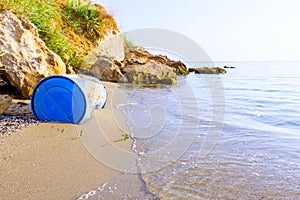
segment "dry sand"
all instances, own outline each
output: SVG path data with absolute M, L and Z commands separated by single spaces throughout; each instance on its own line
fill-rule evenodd
M 103 164 L 89 152 L 80 136 L 93 128 L 87 125 L 92 122 L 88 122 L 81 125 L 62 124 L 54 123 L 43 123 L 36 126 L 32 125 L 11 135 L 0 138 L 0 200 L 11 199 L 74 199 L 80 196 L 81 194 L 97 187 L 102 183 L 106 182 L 122 174 L 122 172 Z M 113 99 L 112 96 L 116 84 L 108 83 L 104 83 L 109 92 L 108 104 L 105 109 L 97 110 L 95 114 L 98 121 L 101 121 L 102 131 L 108 141 L 114 141 L 121 138 L 122 133 L 126 130 L 126 122 L 117 111 L 113 112 L 115 103 L 123 99 L 117 94 Z M 102 148 L 115 146 L 127 153 L 131 153 L 131 140 L 124 142 L 112 142 Z M 101 145 L 99 145 L 99 151 L 101 155 Z M 116 126 L 115 120 L 119 120 Z M 110 153 L 105 150 L 105 154 Z

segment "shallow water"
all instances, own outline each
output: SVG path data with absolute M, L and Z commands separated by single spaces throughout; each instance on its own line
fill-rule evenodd
M 136 146 L 134 150 L 139 154 L 137 165 L 141 173 L 136 180 L 140 180 L 140 188 L 151 196 L 144 196 L 137 192 L 131 192 L 130 197 L 140 199 L 146 198 L 173 199 L 300 199 L 300 193 L 300 70 L 296 71 L 300 62 L 279 62 L 275 63 L 263 62 L 215 63 L 219 66 L 235 66 L 237 69 L 228 69 L 228 73 L 223 75 L 198 75 L 192 74 L 180 78 L 178 87 L 148 88 L 135 88 L 121 87 L 132 103 L 121 108 L 126 112 L 132 136 L 136 139 Z M 204 63 L 196 63 L 202 67 Z

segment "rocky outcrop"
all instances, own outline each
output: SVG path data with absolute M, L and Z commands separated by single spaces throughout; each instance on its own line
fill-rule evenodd
M 92 75 L 104 81 L 119 82 L 125 82 L 137 84 L 177 84 L 177 74 L 187 74 L 188 71 L 185 65 L 180 61 L 174 61 L 170 59 L 166 56 L 158 55 L 154 55 L 150 53 L 144 49 L 140 47 L 133 47 L 127 51 L 124 60 L 120 62 L 111 56 L 98 56 L 96 61 L 93 60 L 94 64 L 84 66 L 78 71 L 81 73 Z
M 123 75 L 120 70 L 123 65 L 120 61 L 122 61 L 125 57 L 124 46 L 124 42 L 123 35 L 117 30 L 110 30 L 112 31 L 105 34 L 104 38 L 99 41 L 98 44 L 86 58 L 81 67 L 78 73 L 82 73 L 92 75 L 104 81 L 117 82 L 126 82 Z
M 11 105 L 12 99 L 9 95 L 0 95 L 0 115 L 2 115 L 9 107 Z
M 125 76 L 128 81 L 136 84 L 169 84 L 173 85 L 177 84 L 177 79 L 178 81 L 177 75 L 185 75 L 189 73 L 187 68 L 186 68 L 185 64 L 180 61 L 174 61 L 170 59 L 166 56 L 160 55 L 154 55 L 150 53 L 144 49 L 140 47 L 131 47 L 126 53 L 125 58 L 122 63 L 124 64 L 120 66 L 121 71 Z
M 177 76 L 173 69 L 163 64 L 159 64 L 152 62 L 154 63 L 148 63 L 144 65 L 136 64 L 131 65 L 127 65 L 124 69 L 126 73 L 124 74 L 129 82 L 131 82 L 134 84 L 169 84 L 173 85 L 177 84 Z
M 9 81 L 11 85 L 17 88 L 21 92 L 24 97 L 29 98 L 35 85 L 36 85 L 38 81 L 45 77 L 56 74 L 66 74 L 66 67 L 60 57 L 48 49 L 38 35 L 37 28 L 30 22 L 24 18 L 18 19 L 11 11 L 4 11 L 0 13 L 0 45 L 1 49 L 0 56 L 0 65 L 1 71 Z
M 91 66 L 91 68 L 87 70 L 80 70 L 80 73 L 87 74 L 91 75 L 105 81 L 115 82 L 119 82 L 124 77 L 120 70 L 120 69 L 122 66 L 122 64 L 112 58 L 101 56 L 103 57 L 99 57 L 95 64 Z
M 132 48 L 126 53 L 125 58 L 123 62 L 125 66 L 135 64 L 139 64 L 143 65 L 149 63 L 153 63 L 162 64 L 172 68 L 175 73 L 179 75 L 185 75 L 189 73 L 187 68 L 185 64 L 180 61 L 174 61 L 170 59 L 166 56 L 160 55 L 154 55 L 150 53 L 144 49 L 143 48 L 135 47 L 136 48 Z
M 205 67 L 201 68 L 189 68 L 189 72 L 195 72 L 197 74 L 220 74 L 227 73 L 226 70 L 218 67 L 214 67 L 210 68 L 208 67 Z
M 123 60 L 125 56 L 124 47 L 124 42 L 123 35 L 119 32 L 116 30 L 112 30 L 112 32 L 105 35 L 104 39 L 100 40 L 98 44 L 86 58 L 81 67 L 81 69 L 88 70 L 98 62 L 99 57 L 107 57 L 113 59 L 117 61 L 121 61 Z

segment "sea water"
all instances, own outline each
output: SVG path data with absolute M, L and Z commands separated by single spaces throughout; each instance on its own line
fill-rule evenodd
M 236 67 L 227 70 L 227 74 L 213 75 L 190 74 L 179 78 L 178 87 L 162 86 L 158 88 L 131 87 L 119 85 L 121 89 L 132 103 L 122 108 L 127 116 L 131 134 L 135 141 L 134 150 L 139 156 L 136 164 L 140 174 L 134 176 L 139 180 L 140 187 L 135 191 L 131 190 L 129 195 L 120 193 L 116 197 L 112 193 L 98 194 L 98 199 L 104 198 L 121 199 L 211 199 L 300 199 L 300 69 L 300 62 L 216 62 L 216 66 L 232 66 Z M 129 183 L 115 181 L 116 187 L 121 188 Z M 197 66 L 204 67 L 205 63 L 192 63 Z

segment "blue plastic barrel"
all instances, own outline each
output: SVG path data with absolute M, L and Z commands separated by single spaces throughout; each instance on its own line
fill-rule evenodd
M 50 76 L 40 81 L 34 88 L 31 99 L 31 109 L 36 119 L 44 121 L 68 123 L 78 124 L 85 121 L 90 118 L 94 109 L 98 108 L 102 108 L 105 106 L 107 99 L 107 91 L 99 79 L 85 75 L 57 75 L 53 76 Z

